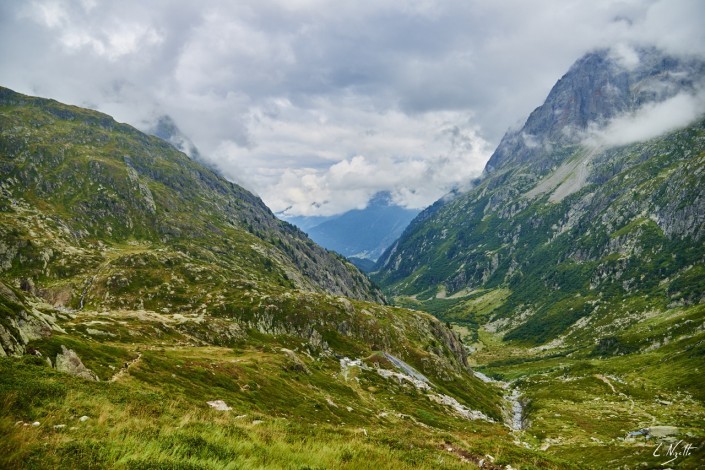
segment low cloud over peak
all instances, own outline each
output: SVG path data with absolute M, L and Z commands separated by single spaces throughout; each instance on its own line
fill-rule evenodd
M 602 129 L 595 129 L 590 132 L 586 142 L 590 145 L 607 146 L 605 147 L 624 145 L 648 140 L 687 126 L 699 118 L 705 117 L 705 89 L 700 88 L 696 93 L 682 92 L 661 102 L 646 104 L 637 110 L 617 117 L 611 120 Z

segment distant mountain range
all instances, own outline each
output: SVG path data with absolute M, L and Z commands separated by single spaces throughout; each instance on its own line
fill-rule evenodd
M 379 192 L 372 198 L 365 209 L 357 209 L 349 211 L 341 215 L 330 217 L 294 217 L 285 219 L 296 225 L 309 235 L 314 241 L 324 247 L 337 252 L 351 259 L 359 266 L 369 270 L 385 249 L 397 239 L 419 211 L 401 207 L 395 204 L 389 192 Z

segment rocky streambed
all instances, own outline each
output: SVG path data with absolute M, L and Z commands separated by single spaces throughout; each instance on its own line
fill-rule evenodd
M 478 371 L 474 371 L 475 376 L 484 382 L 494 384 L 499 386 L 505 390 L 505 398 L 506 402 L 505 415 L 505 423 L 510 429 L 518 431 L 523 430 L 525 426 L 524 415 L 524 406 L 522 401 L 521 392 L 517 387 L 513 387 L 511 382 L 498 381 Z

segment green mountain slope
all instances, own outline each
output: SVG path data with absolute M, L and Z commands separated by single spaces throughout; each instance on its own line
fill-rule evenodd
M 646 142 L 607 148 L 585 144 L 559 125 L 586 126 L 585 109 L 597 108 L 603 117 L 613 116 L 627 98 L 617 97 L 595 104 L 593 85 L 608 87 L 621 76 L 599 53 L 607 78 L 601 76 L 596 57 L 583 59 L 555 86 L 546 103 L 532 114 L 522 132 L 535 132 L 531 145 L 506 137 L 489 162 L 487 175 L 471 190 L 427 208 L 380 261 L 376 280 L 392 294 L 424 300 L 454 297 L 444 303 L 442 318 L 475 324 L 479 321 L 472 312 L 490 313 L 495 327 L 506 334 L 506 338 L 540 345 L 570 333 L 572 340 L 586 344 L 595 340 L 597 324 L 635 321 L 646 311 L 700 303 L 705 295 L 703 274 L 705 223 L 705 180 L 705 122 L 701 121 L 687 128 Z M 625 93 L 647 88 L 642 75 L 662 77 L 671 69 L 656 68 L 656 72 L 634 72 L 640 78 Z M 472 307 L 483 297 L 492 300 L 485 309 Z M 590 107 L 580 102 L 590 96 Z M 565 124 L 565 114 L 574 117 Z M 587 116 L 599 120 L 599 113 Z M 585 79 L 591 73 L 599 78 Z
M 450 323 L 472 346 L 468 361 L 477 371 L 508 383 L 523 406 L 519 411 L 523 429 L 517 433 L 527 446 L 586 468 L 700 468 L 705 457 L 705 401 L 701 380 L 705 350 L 705 122 L 701 119 L 682 129 L 630 145 L 600 146 L 585 137 L 617 116 L 632 115 L 645 103 L 658 103 L 680 94 L 694 94 L 703 71 L 703 62 L 687 62 L 642 50 L 638 67 L 626 69 L 613 62 L 606 51 L 590 54 L 577 62 L 556 85 L 543 105 L 532 113 L 523 129 L 507 133 L 488 163 L 484 176 L 467 192 L 452 194 L 422 212 L 395 244 L 380 259 L 374 277 L 396 304 L 425 310 Z
M 705 204 L 703 173 L 705 167 L 705 122 L 650 142 L 591 153 L 579 148 L 562 166 L 540 179 L 522 175 L 522 168 L 511 168 L 480 183 L 475 189 L 445 204 L 435 214 L 401 239 L 377 279 L 397 295 L 416 295 L 420 300 L 456 294 L 469 299 L 485 295 L 488 290 L 505 290 L 501 302 L 493 306 L 493 319 L 507 331 L 507 338 L 542 344 L 566 333 L 581 317 L 592 322 L 609 312 L 622 321 L 650 310 L 701 303 L 705 294 L 702 268 L 705 254 L 703 245 Z M 558 201 L 556 196 L 588 158 L 593 172 L 578 190 Z M 462 322 L 462 304 L 444 316 Z M 584 339 L 591 342 L 594 329 Z
M 258 198 L 193 161 L 164 142 L 117 123 L 108 116 L 46 100 L 26 97 L 2 88 L 0 95 L 0 119 L 2 159 L 2 238 L 4 245 L 0 258 L 4 274 L 26 278 L 68 299 L 62 303 L 76 307 L 82 302 L 112 305 L 109 296 L 105 297 L 108 282 L 120 291 L 121 306 L 134 301 L 134 296 L 159 298 L 158 288 L 165 282 L 159 274 L 164 266 L 180 266 L 181 275 L 189 277 L 191 285 L 201 284 L 201 291 L 241 279 L 378 301 L 382 296 L 352 265 L 318 247 L 296 228 L 275 218 Z M 206 292 L 184 292 L 183 304 L 201 304 Z M 141 275 L 120 279 L 120 270 L 128 267 Z M 197 274 L 207 266 L 208 276 Z

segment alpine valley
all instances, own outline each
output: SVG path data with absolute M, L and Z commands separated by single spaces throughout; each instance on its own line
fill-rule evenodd
M 450 195 L 422 212 L 394 245 L 380 258 L 374 278 L 399 305 L 425 310 L 457 326 L 472 349 L 470 364 L 487 375 L 514 384 L 525 405 L 523 438 L 530 446 L 590 468 L 659 467 L 697 468 L 705 461 L 705 396 L 702 377 L 705 366 L 705 127 L 703 116 L 686 126 L 643 139 L 643 127 L 668 117 L 669 104 L 701 92 L 705 63 L 673 58 L 653 49 L 640 50 L 637 64 L 626 65 L 610 51 L 598 51 L 582 57 L 554 87 L 543 104 L 531 114 L 522 129 L 508 132 L 490 159 L 483 176 L 470 191 Z M 654 449 L 680 442 L 700 448 L 670 461 Z
M 385 305 L 381 291 L 341 256 L 320 248 L 297 228 L 274 217 L 258 197 L 229 182 L 159 138 L 142 133 L 103 114 L 44 99 L 28 97 L 4 88 L 0 89 L 0 347 L 0 468 L 361 468 L 458 467 L 492 457 L 498 462 L 541 464 L 560 469 L 561 461 L 515 444 L 510 429 L 502 423 L 512 414 L 500 388 L 485 383 L 472 374 L 460 337 L 445 324 L 427 314 Z
M 0 89 L 0 468 L 514 468 L 697 468 L 705 459 L 705 393 L 700 369 L 705 366 L 705 120 L 698 120 L 645 137 L 627 138 L 618 123 L 700 91 L 705 64 L 643 49 L 637 63 L 626 64 L 608 51 L 596 51 L 578 60 L 521 128 L 507 133 L 472 189 L 451 194 L 420 213 L 380 258 L 372 275 L 378 287 L 342 256 L 319 247 L 299 229 L 276 218 L 260 199 L 157 137 L 146 135 L 101 113 Z

